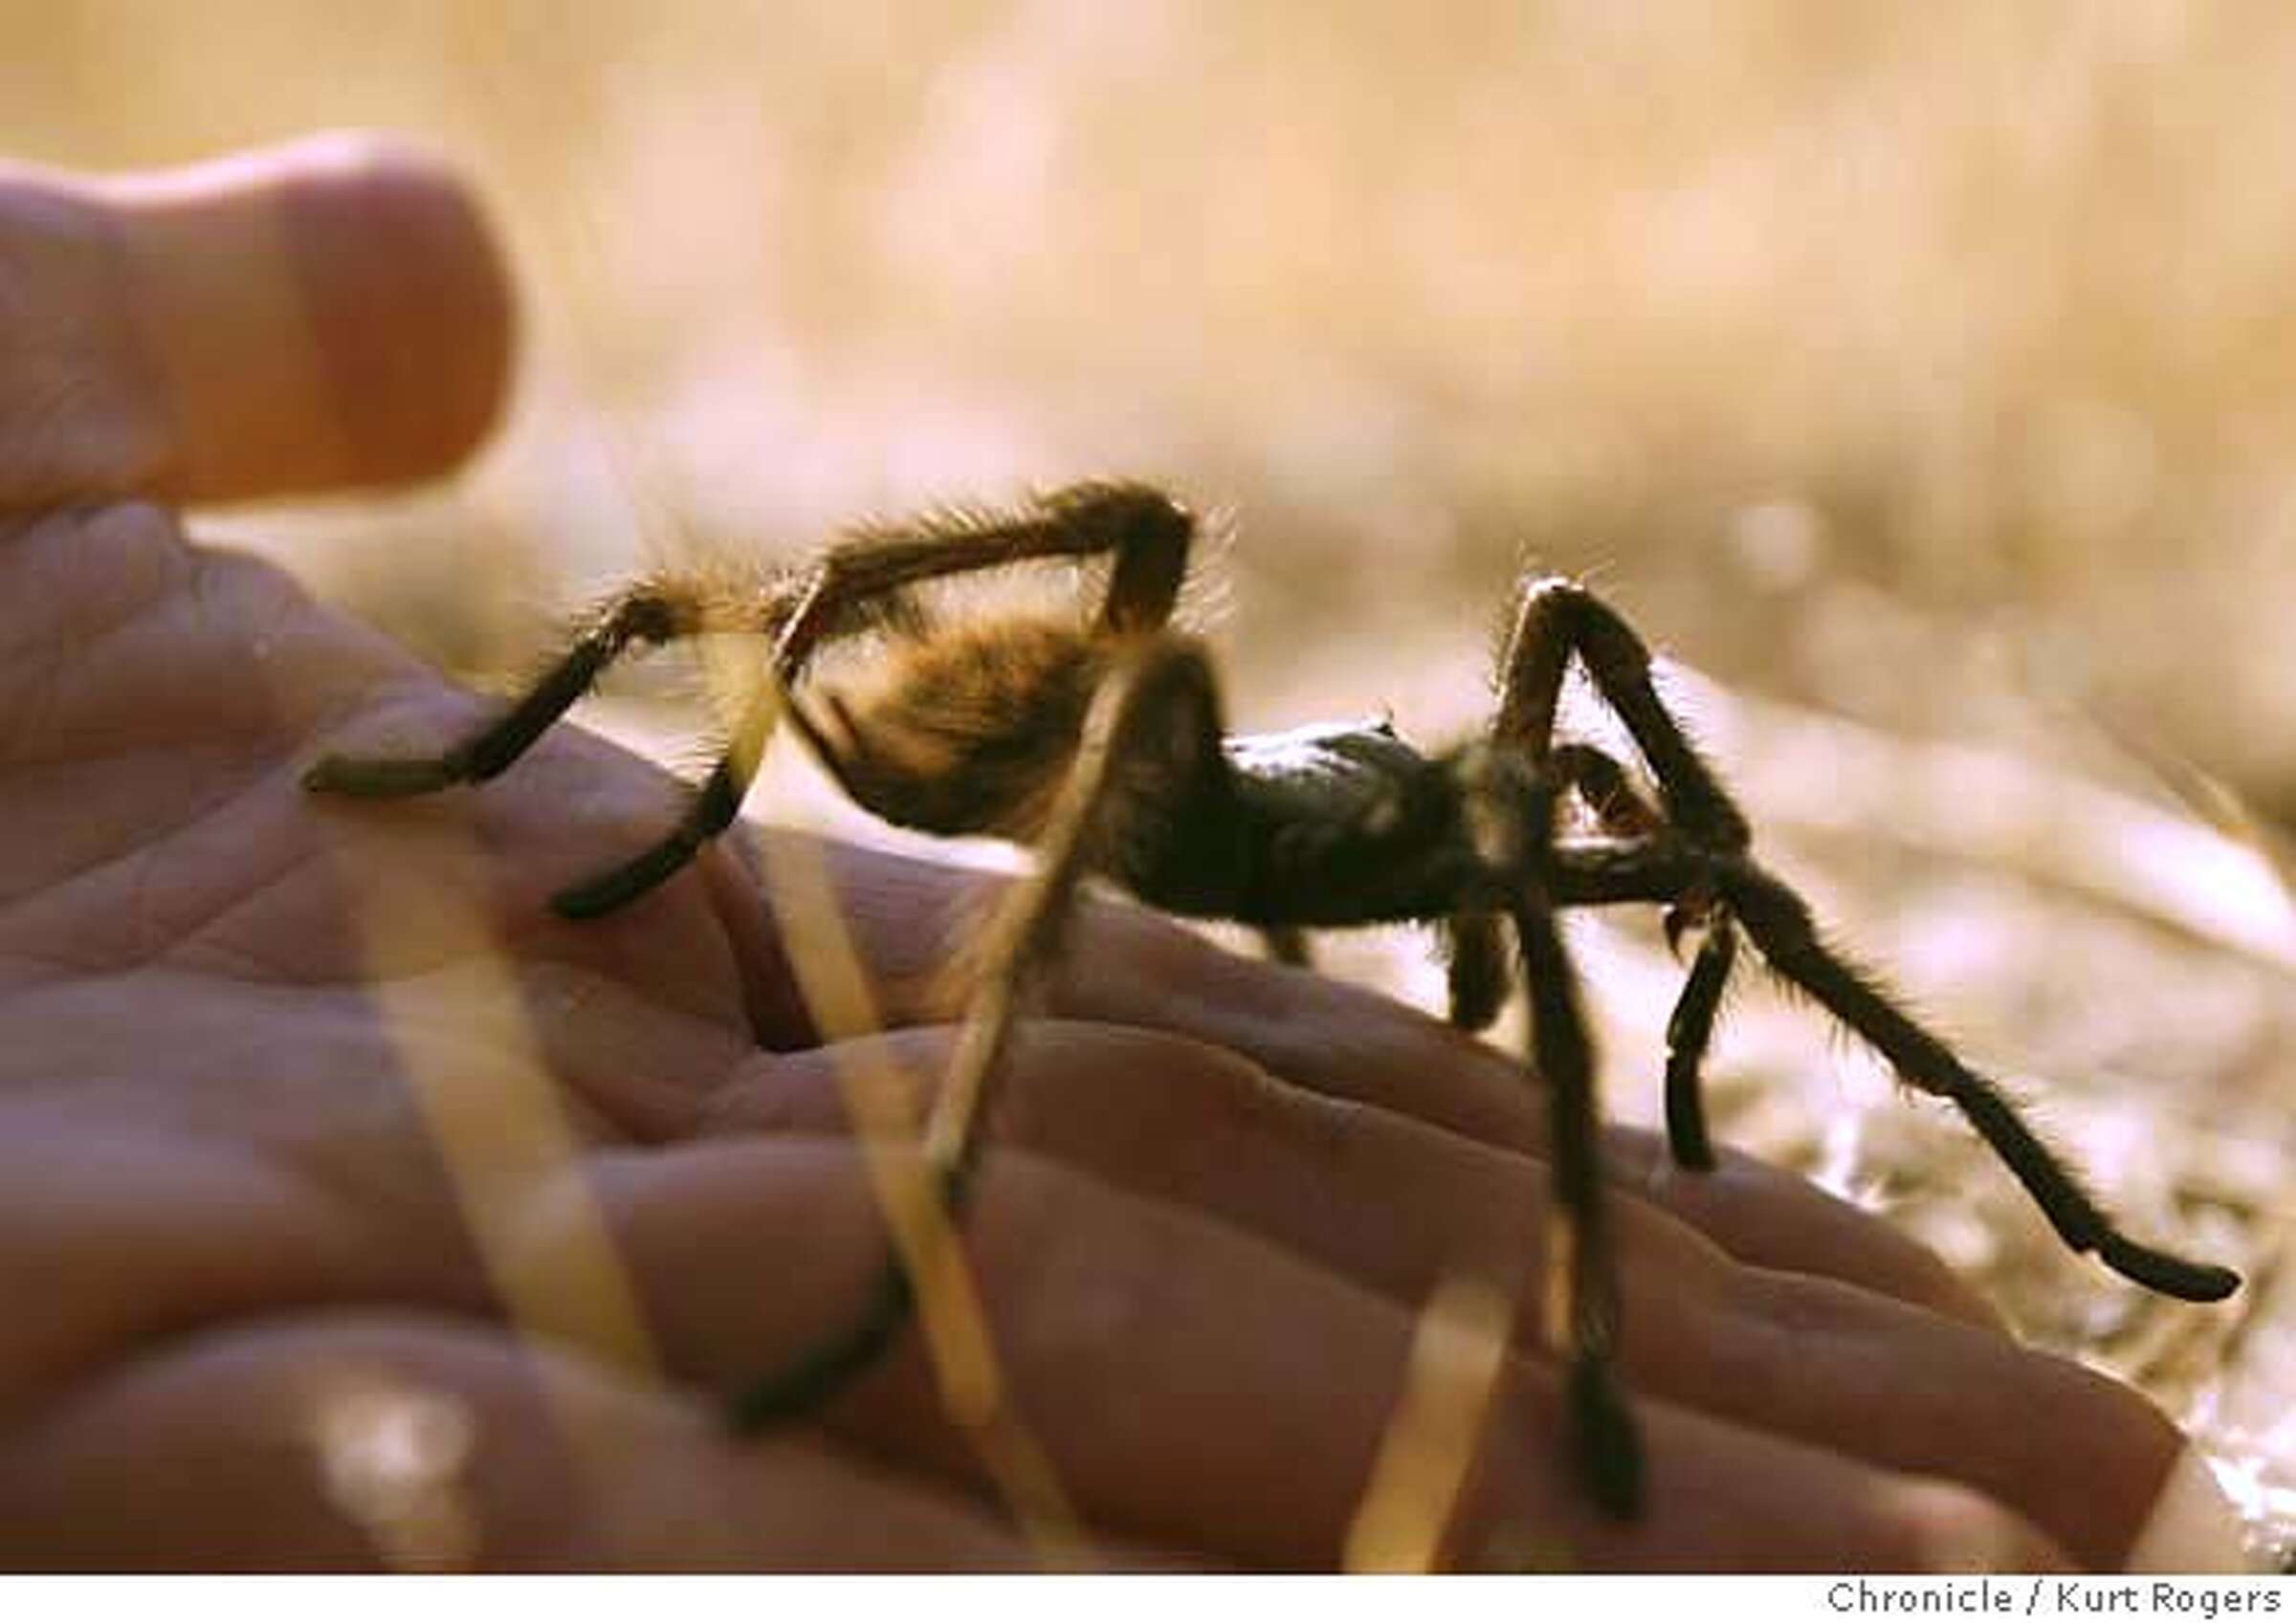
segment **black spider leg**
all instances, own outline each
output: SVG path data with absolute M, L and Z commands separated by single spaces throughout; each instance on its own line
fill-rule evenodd
M 1651 679 L 1651 654 L 1632 626 L 1593 594 L 1566 580 L 1528 581 L 1522 591 L 1507 659 L 1499 726 L 1507 737 L 1551 737 L 1567 663 L 1575 654 L 1598 693 L 1623 722 L 1658 786 L 1659 807 L 1647 806 L 1613 759 L 1581 744 L 1556 744 L 1553 764 L 1594 808 L 1606 832 L 1648 835 L 1664 824 L 1700 855 L 1716 862 L 1744 853 L 1752 836 L 1744 815 L 1659 697 Z M 1711 880 L 1695 872 L 1666 900 L 1668 941 L 1676 943 L 1693 927 L 1704 936 L 1668 1025 L 1667 1116 L 1670 1154 L 1684 1168 L 1706 1172 L 1715 1165 L 1702 1099 L 1702 1066 L 1737 957 L 1736 928 L 1730 910 Z
M 1555 865 L 1555 799 L 1567 788 L 1616 844 L 1671 838 L 1700 854 L 1737 852 L 1748 843 L 1746 821 L 1660 702 L 1649 677 L 1650 655 L 1637 635 L 1599 600 L 1568 581 L 1527 581 L 1502 658 L 1499 706 L 1490 730 L 1494 745 L 1518 754 L 1533 778 L 1538 808 L 1526 859 L 1543 874 Z M 1532 1008 L 1533 1062 L 1549 1088 L 1557 1217 L 1549 1265 L 1548 1332 L 1568 1359 L 1570 1413 L 1580 1466 L 1601 1504 L 1623 1517 L 1640 1509 L 1643 1470 L 1639 1437 L 1613 1371 L 1621 1315 L 1614 1268 L 1603 1215 L 1593 1045 L 1543 881 L 1523 883 L 1512 913 Z M 1698 1093 L 1698 1067 L 1730 969 L 1732 946 L 1702 952 L 1677 1010 L 1669 1083 L 1669 1146 L 1686 1166 L 1713 1164 Z M 1622 720 L 1657 782 L 1660 805 L 1645 802 L 1616 759 L 1590 745 L 1556 740 L 1562 684 L 1573 656 Z M 1490 970 L 1461 954 L 1478 938 L 1472 918 L 1452 925 L 1454 1018 Z M 1710 916 L 1702 888 L 1686 884 L 1669 895 L 1670 920 Z M 1709 942 L 1730 939 L 1728 917 L 1714 913 Z
M 1738 936 L 1725 905 L 1705 886 L 1690 885 L 1667 905 L 1666 930 L 1669 945 L 1679 951 L 1683 936 L 1695 928 L 1703 936 L 1667 1028 L 1667 1053 L 1665 1079 L 1665 1120 L 1670 1154 L 1677 1166 L 1707 1173 L 1717 1166 L 1704 1107 L 1702 1068 L 1737 957 Z M 1557 779 L 1574 789 L 1604 835 L 1626 840 L 1650 837 L 1664 827 L 1664 815 L 1642 797 L 1619 761 L 1589 744 L 1569 742 L 1556 744 L 1551 761 Z
M 1583 1012 L 1578 976 L 1562 942 L 1544 878 L 1554 833 L 1556 788 L 1529 753 L 1501 740 L 1465 756 L 1460 773 L 1470 834 L 1514 931 L 1530 1014 L 1526 1064 L 1548 1089 L 1554 1217 L 1549 1225 L 1543 1325 L 1550 1347 L 1567 1371 L 1565 1394 L 1572 1451 L 1593 1500 L 1608 1514 L 1625 1519 L 1639 1514 L 1643 1502 L 1644 1461 L 1638 1428 L 1614 1370 L 1621 1314 L 1601 1167 L 1595 1050 Z
M 1289 927 L 1267 927 L 1258 931 L 1264 950 L 1271 961 L 1294 967 L 1311 967 L 1314 960 L 1306 932 Z
M 1498 1016 L 1510 987 L 1505 943 L 1499 914 L 1468 910 L 1439 922 L 1447 976 L 1449 1020 L 1462 1030 L 1485 1030 Z M 1602 830 L 1624 838 L 1652 831 L 1660 824 L 1660 814 L 1643 799 L 1618 762 L 1594 746 L 1577 742 L 1555 743 L 1547 759 L 1557 790 L 1571 789 Z
M 1144 803 L 1127 767 L 1153 751 L 1181 756 L 1140 780 L 1187 788 L 1225 767 L 1219 747 L 1221 721 L 1216 684 L 1208 662 L 1197 644 L 1161 635 L 1125 648 L 1095 692 L 1075 757 L 1039 842 L 1036 870 L 1014 888 L 989 925 L 982 973 L 974 990 L 955 1052 L 927 1125 L 923 1150 L 956 1230 L 970 1192 L 997 1084 L 1017 1020 L 1040 969 L 1056 955 L 1082 878 L 1158 808 Z M 749 1433 L 806 1413 L 870 1367 L 912 1316 L 915 1289 L 897 1257 L 888 1254 L 855 1322 L 738 1394 L 727 1407 L 733 1428 Z
M 1531 1061 L 1550 1089 L 1552 1173 L 1561 1222 L 1551 1226 L 1545 1321 L 1557 1354 L 1568 1358 L 1567 1400 L 1576 1456 L 1597 1503 L 1612 1516 L 1633 1518 L 1643 1508 L 1645 1466 L 1638 1427 L 1614 1370 L 1621 1316 L 1615 1261 L 1608 1235 L 1600 1161 L 1594 1052 L 1578 998 L 1578 982 L 1545 897 L 1528 890 L 1512 912 L 1525 976 L 1533 999 Z
M 1821 939 L 1806 905 L 1790 888 L 1743 857 L 1718 870 L 1726 901 L 1773 969 L 1802 989 L 1887 1059 L 1902 1081 L 1954 1104 L 2032 1195 L 2066 1245 L 2077 1253 L 2092 1253 L 2122 1276 L 2170 1297 L 2196 1302 L 2219 1301 L 2240 1287 L 2240 1276 L 2230 1268 L 2190 1261 L 2138 1242 L 2122 1233 L 2051 1151 L 2032 1132 L 1998 1085 L 1969 1069 L 1948 1046 L 1897 1007 L 1874 981 L 1831 951 Z
M 1623 724 L 1655 779 L 1667 822 L 1698 847 L 1718 852 L 1744 850 L 1751 835 L 1742 813 L 1660 700 L 1650 679 L 1651 655 L 1632 626 L 1594 595 L 1568 580 L 1545 579 L 1525 583 L 1503 662 L 1504 676 L 1496 735 L 1524 742 L 1553 740 L 1565 669 L 1576 654 L 1597 691 Z M 1544 764 L 1552 745 L 1541 741 L 1535 757 Z
M 1500 914 L 1476 910 L 1459 912 L 1437 923 L 1446 975 L 1448 1020 L 1460 1030 L 1472 1032 L 1486 1030 L 1500 1015 L 1509 990 L 1507 954 Z
M 2024 1122 L 1996 1084 L 1967 1068 L 1943 1042 L 1897 1007 L 1878 984 L 1825 945 L 1803 901 L 1746 855 L 1716 864 L 1667 830 L 1646 840 L 1565 842 L 1553 851 L 1553 895 L 1564 907 L 1640 902 L 1668 903 L 1701 879 L 1711 882 L 1767 961 L 1883 1056 L 1906 1084 L 1953 1103 L 2022 1184 L 2069 1249 L 2092 1254 L 2128 1279 L 2175 1299 L 2201 1302 L 2220 1300 L 2239 1288 L 2240 1276 L 2231 1269 L 2183 1259 L 2127 1238 Z
M 395 798 L 428 794 L 456 785 L 483 783 L 508 768 L 592 687 L 607 668 L 637 646 L 654 647 L 713 631 L 780 632 L 798 604 L 787 584 L 736 597 L 686 581 L 665 578 L 639 582 L 595 609 L 565 653 L 508 709 L 436 757 L 396 758 L 327 755 L 308 769 L 301 781 L 307 790 L 364 798 Z
M 1526 587 L 1517 619 L 1501 714 L 1538 735 L 1552 728 L 1564 661 L 1575 650 L 1601 696 L 1620 716 L 1657 780 L 1668 826 L 1663 833 L 1673 885 L 1653 898 L 1667 905 L 1669 932 L 1702 923 L 1708 932 L 1669 1025 L 1669 1137 L 1678 1160 L 1705 1146 L 1696 1075 L 1735 958 L 1734 932 L 1742 926 L 1774 970 L 1802 989 L 1878 1052 L 1910 1086 L 1953 1102 L 2025 1187 L 2070 1248 L 2094 1254 L 2125 1277 L 2180 1300 L 2218 1300 L 2238 1288 L 2238 1274 L 2145 1246 L 2124 1236 L 2026 1125 L 1997 1086 L 1968 1069 L 1944 1043 L 1907 1015 L 1872 981 L 1825 947 L 1803 902 L 1749 856 L 1750 830 L 1742 814 L 1659 699 L 1649 679 L 1650 655 L 1631 627 L 1595 597 L 1566 581 L 1542 581 Z
M 1703 936 L 1667 1029 L 1667 1055 L 1665 1081 L 1665 1119 L 1670 1153 L 1677 1166 L 1705 1173 L 1717 1167 L 1703 1100 L 1702 1067 L 1737 957 L 1738 936 L 1724 902 L 1694 888 L 1687 900 L 1670 901 L 1666 917 L 1668 943 L 1678 949 L 1685 932 L 1697 927 Z M 1662 814 L 1642 798 L 1619 761 L 1590 745 L 1571 741 L 1556 745 L 1551 761 L 1557 779 L 1572 786 L 1606 836 L 1629 840 L 1652 836 L 1664 826 Z
M 1738 935 L 1726 910 L 1718 907 L 1710 910 L 1709 924 L 1667 1028 L 1667 1053 L 1665 1079 L 1665 1119 L 1670 1154 L 1677 1165 L 1694 1172 L 1713 1172 L 1717 1164 L 1706 1117 L 1701 1069 L 1736 959 Z
M 773 669 L 782 691 L 791 691 L 819 647 L 857 622 L 859 607 L 927 581 L 1049 558 L 1115 555 L 1097 625 L 1106 631 L 1149 631 L 1168 621 L 1184 576 L 1194 518 L 1169 497 L 1144 485 L 1078 485 L 1041 498 L 1017 514 L 927 517 L 906 527 L 860 534 L 832 548 L 806 578 L 773 653 Z M 552 906 L 566 917 L 592 917 L 624 905 L 670 878 L 733 822 L 757 770 L 762 740 L 770 732 L 780 700 L 769 689 L 755 698 L 737 724 L 733 743 L 670 834 L 619 867 L 560 892 Z

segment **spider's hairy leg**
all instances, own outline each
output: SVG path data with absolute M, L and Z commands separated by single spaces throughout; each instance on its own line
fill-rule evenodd
M 1888 1061 L 1904 1083 L 1954 1104 L 2035 1199 L 2065 1243 L 2077 1252 L 2094 1252 L 2110 1267 L 2134 1282 L 2175 1299 L 2206 1302 L 2229 1296 L 2241 1283 L 2236 1272 L 2145 1246 L 2123 1235 L 2043 1143 L 2027 1128 L 1997 1085 L 1972 1071 L 1942 1042 L 1898 1007 L 1874 981 L 1825 945 L 1804 902 L 1782 883 L 1743 854 L 1715 862 L 1667 829 L 1645 840 L 1562 841 L 1551 854 L 1555 896 L 1562 906 L 1601 906 L 1634 902 L 1671 904 L 1703 886 L 1715 891 L 1710 919 L 1729 922 L 1748 935 L 1773 970 L 1810 997 Z M 1705 996 L 1696 963 L 1669 1036 L 1678 1045 L 1693 1045 Z M 1701 952 L 1726 952 L 1710 940 Z
M 782 682 L 768 675 L 761 691 L 749 700 L 738 720 L 727 749 L 671 832 L 629 861 L 602 874 L 561 889 L 550 899 L 553 911 L 569 919 L 593 918 L 618 909 L 671 878 L 691 862 L 708 842 L 732 823 L 761 765 L 774 728 L 784 713 L 797 713 Z
M 1168 623 L 1184 578 L 1195 531 L 1195 516 L 1163 492 L 1137 483 L 1088 483 L 1050 492 L 1013 511 L 962 511 L 925 515 L 905 523 L 860 530 L 830 548 L 807 573 L 798 603 L 775 654 L 784 681 L 793 683 L 820 643 L 851 618 L 852 605 L 925 581 L 1042 559 L 1112 555 L 1115 561 L 1097 624 L 1105 630 L 1150 632 Z
M 1546 1266 L 1547 1287 L 1542 1320 L 1549 1343 L 1567 1370 L 1566 1399 L 1574 1454 L 1593 1499 L 1608 1514 L 1625 1519 L 1639 1514 L 1644 1497 L 1644 1460 L 1639 1430 L 1615 1370 L 1620 1320 L 1620 1301 L 1601 1175 L 1595 1047 L 1582 1005 L 1578 975 L 1563 944 L 1544 877 L 1555 832 L 1556 788 L 1537 762 L 1502 742 L 1466 755 L 1458 771 L 1476 855 L 1506 898 L 1531 1013 L 1527 1063 L 1548 1090 L 1554 1202 Z
M 1901 1010 L 1874 982 L 1834 953 L 1820 937 L 1807 906 L 1790 888 L 1743 857 L 1717 870 L 1729 907 L 1773 968 L 1803 990 L 1884 1057 L 1908 1085 L 1954 1103 L 2030 1194 L 2067 1246 L 2079 1253 L 2094 1252 L 2110 1269 L 2169 1297 L 2197 1302 L 2219 1301 L 2240 1287 L 2240 1276 L 2231 1269 L 2188 1260 L 2140 1243 L 2124 1235 L 2024 1122 L 1997 1085 L 1970 1070 L 1948 1046 Z
M 1543 768 L 1556 750 L 1554 735 L 1563 678 L 1571 656 L 1576 655 L 1599 694 L 1623 721 L 1657 783 L 1668 822 L 1694 844 L 1716 852 L 1743 851 L 1751 838 L 1745 816 L 1654 691 L 1649 649 L 1623 618 L 1587 589 L 1564 579 L 1541 579 L 1524 582 L 1501 667 L 1501 697 L 1491 735 L 1526 751 Z
M 1468 1032 L 1487 1029 L 1502 1011 L 1508 992 L 1510 969 L 1500 915 L 1469 911 L 1445 919 L 1438 924 L 1448 989 L 1448 1019 L 1453 1025 Z M 1661 825 L 1660 814 L 1640 795 L 1618 761 L 1593 746 L 1568 741 L 1554 746 L 1547 765 L 1557 788 L 1573 790 L 1601 830 L 1627 837 L 1648 834 Z
M 1627 623 L 1598 597 L 1571 581 L 1550 579 L 1525 581 L 1503 659 L 1500 702 L 1492 735 L 1525 749 L 1562 784 L 1572 788 L 1606 834 L 1645 838 L 1667 827 L 1699 853 L 1716 859 L 1745 851 L 1752 836 L 1745 816 L 1654 690 L 1649 649 Z M 1706 1171 L 1715 1166 L 1702 1101 L 1702 1066 L 1735 962 L 1735 932 L 1726 909 L 1714 907 L 1709 887 L 1695 881 L 1668 899 L 1667 931 L 1671 941 L 1692 925 L 1703 925 L 1707 934 L 1669 1020 L 1667 1109 L 1670 1153 L 1687 1170 Z M 1575 655 L 1604 702 L 1620 716 L 1657 782 L 1661 805 L 1649 805 L 1615 758 L 1589 745 L 1553 739 L 1563 677 Z
M 941 514 L 850 535 L 797 579 L 773 653 L 773 672 L 783 690 L 793 691 L 814 655 L 828 643 L 869 622 L 869 609 L 926 581 L 1045 559 L 1114 553 L 1115 562 L 1098 624 L 1112 632 L 1145 632 L 1160 628 L 1172 612 L 1184 576 L 1195 519 L 1173 498 L 1145 485 L 1109 483 L 1070 486 L 1011 512 Z M 755 702 L 738 724 L 734 742 L 668 835 L 620 866 L 560 893 L 552 905 L 565 916 L 589 917 L 617 909 L 673 876 L 735 820 L 757 770 L 777 704 L 769 695 Z
M 1699 887 L 1667 904 L 1665 925 L 1669 945 L 1679 951 L 1684 934 L 1696 928 L 1703 936 L 1667 1028 L 1667 1053 L 1665 1079 L 1666 1125 L 1670 1154 L 1676 1165 L 1698 1173 L 1717 1168 L 1703 1101 L 1703 1066 L 1735 965 L 1738 936 L 1727 909 Z M 1664 827 L 1663 816 L 1641 796 L 1617 759 L 1587 744 L 1568 741 L 1555 746 L 1551 767 L 1558 781 L 1574 790 L 1604 835 L 1628 842 L 1652 836 Z
M 636 646 L 655 647 L 707 633 L 778 631 L 795 603 L 775 592 L 735 592 L 707 578 L 665 575 L 633 584 L 590 612 L 563 654 L 510 708 L 436 757 L 400 758 L 326 756 L 308 769 L 301 781 L 307 790 L 366 798 L 392 798 L 427 794 L 455 785 L 482 783 L 505 770 L 590 689 L 607 667 Z
M 1131 640 L 1094 693 L 1078 749 L 1038 845 L 1036 869 L 1012 889 L 986 928 L 986 951 L 958 1042 L 925 1129 L 924 1151 L 955 1231 L 971 1187 L 1004 1059 L 1038 972 L 1056 955 L 1083 877 L 1097 866 L 1138 811 L 1154 820 L 1157 808 L 1137 805 L 1141 781 L 1160 782 L 1181 799 L 1194 786 L 1186 774 L 1222 771 L 1219 693 L 1209 662 L 1199 645 L 1177 636 Z M 916 1291 L 897 1257 L 886 1257 L 861 1316 L 851 1326 L 739 1394 L 728 1407 L 728 1419 L 737 1431 L 754 1431 L 805 1413 L 868 1368 L 912 1314 Z M 1145 779 L 1127 773 L 1128 765 L 1156 751 L 1177 756 Z
M 1604 1214 L 1593 1048 L 1580 1002 L 1577 977 L 1545 898 L 1528 888 L 1512 912 L 1532 1010 L 1532 1064 L 1549 1088 L 1556 1221 L 1551 1227 L 1545 1320 L 1551 1344 L 1568 1368 L 1567 1401 L 1578 1466 L 1597 1502 L 1608 1513 L 1625 1519 L 1639 1514 L 1643 1500 L 1644 1464 L 1639 1431 L 1614 1369 L 1620 1314 L 1615 1266 Z
M 1572 790 L 1603 833 L 1620 838 L 1646 836 L 1664 825 L 1663 817 L 1634 784 L 1621 762 L 1599 748 L 1577 740 L 1555 743 L 1549 758 L 1549 768 L 1558 787 Z
M 1455 1028 L 1470 1032 L 1484 1031 L 1497 1019 L 1506 1001 L 1510 967 L 1500 915 L 1484 911 L 1467 911 L 1443 919 L 1438 926 L 1446 973 L 1448 1020 Z
M 1667 1028 L 1667 1054 L 1665 1083 L 1665 1116 L 1670 1154 L 1677 1165 L 1691 1171 L 1710 1172 L 1717 1168 L 1704 1109 L 1701 1069 L 1736 958 L 1737 937 L 1726 909 L 1711 910 L 1705 934 Z
M 1287 927 L 1269 927 L 1259 932 L 1265 952 L 1271 961 L 1293 967 L 1313 967 L 1312 952 L 1305 931 Z

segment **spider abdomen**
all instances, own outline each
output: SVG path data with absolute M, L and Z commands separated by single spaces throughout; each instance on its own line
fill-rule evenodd
M 866 687 L 838 691 L 828 700 L 839 725 L 822 738 L 830 767 L 853 800 L 889 822 L 947 836 L 980 834 L 1025 842 L 1039 835 L 1080 739 L 1087 709 L 1109 665 L 1110 646 L 1074 625 L 1049 619 L 1006 619 L 894 642 L 883 675 Z

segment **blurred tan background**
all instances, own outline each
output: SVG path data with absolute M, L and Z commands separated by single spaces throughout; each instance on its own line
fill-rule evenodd
M 2296 919 L 2280 880 L 2296 816 L 2296 11 L 2274 4 L 1451 4 L 1442 8 L 1099 0 L 386 6 L 257 0 L 66 6 L 1 0 L 0 151 L 78 168 L 169 164 L 323 126 L 374 125 L 429 144 L 486 189 L 532 302 L 519 406 L 488 460 L 451 491 L 221 521 L 464 677 L 505 683 L 545 644 L 550 616 L 621 572 L 721 547 L 796 559 L 841 520 L 1115 472 L 1154 478 L 1233 518 L 1210 617 L 1245 726 L 1388 709 L 1432 737 L 1474 723 L 1494 615 L 1522 565 L 1587 574 L 1686 666 L 1674 689 L 1752 801 L 1767 849 L 1986 1064 L 2012 1079 L 2133 1226 L 2250 1271 L 2251 1288 L 2222 1309 L 2168 1308 L 2071 1260 L 1952 1118 L 1901 1104 L 1870 1065 L 1774 998 L 1751 997 L 1714 1069 L 1725 1133 L 1895 1212 L 2005 1299 L 2028 1333 L 2137 1379 L 2201 1434 L 2267 1552 L 2296 1530 L 2296 1286 L 2285 1285 L 2296 1158 Z M 1673 971 L 1645 920 L 1581 928 L 1620 1113 L 1648 1118 Z M 700 719 L 640 678 L 593 713 L 643 743 Z M 1341 952 L 1337 967 L 1426 998 L 1414 941 L 1381 938 Z M 850 827 L 798 774 L 781 774 L 776 806 Z

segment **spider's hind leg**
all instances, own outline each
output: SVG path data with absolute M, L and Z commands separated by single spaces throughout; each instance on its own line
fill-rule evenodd
M 1977 1074 L 1821 939 L 1802 900 L 1750 858 L 1747 820 L 1653 690 L 1648 650 L 1624 621 L 1591 594 L 1568 581 L 1542 581 L 1525 586 L 1507 656 L 1498 730 L 1558 777 L 1566 777 L 1565 753 L 1584 747 L 1551 743 L 1563 671 L 1576 654 L 1599 692 L 1621 717 L 1658 783 L 1665 822 L 1637 843 L 1666 885 L 1636 897 L 1665 902 L 1670 937 L 1695 924 L 1706 933 L 1668 1027 L 1667 1110 L 1670 1147 L 1687 1168 L 1711 1163 L 1697 1078 L 1736 959 L 1739 933 L 1750 938 L 1773 970 L 1801 989 L 1888 1060 L 1903 1082 L 1954 1103 L 2033 1196 L 2065 1242 L 2153 1290 L 2184 1300 L 2216 1301 L 2239 1286 L 2236 1273 L 2145 1246 L 2123 1234 L 2024 1122 L 1998 1087 Z
M 2033 1197 L 2065 1244 L 2077 1253 L 2092 1253 L 2122 1276 L 2167 1296 L 2195 1303 L 2220 1300 L 2239 1288 L 2240 1276 L 2231 1269 L 2190 1260 L 2140 1243 L 2122 1232 L 2027 1125 L 1999 1086 L 1964 1064 L 1945 1043 L 1903 1011 L 1873 980 L 1826 946 L 1801 898 L 1748 859 L 1740 858 L 1718 868 L 1728 905 L 1773 969 L 1805 992 L 1887 1060 L 1905 1084 L 1953 1103 Z

